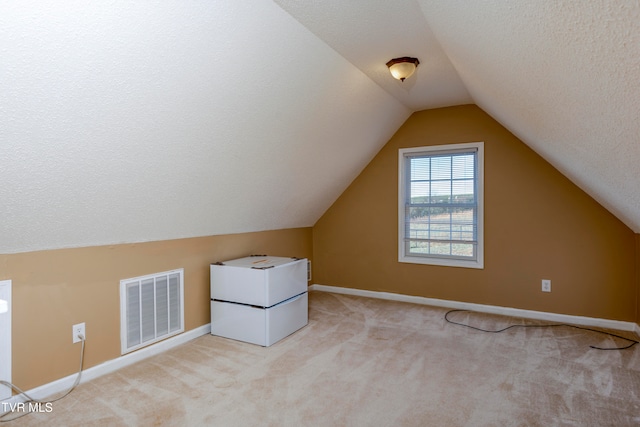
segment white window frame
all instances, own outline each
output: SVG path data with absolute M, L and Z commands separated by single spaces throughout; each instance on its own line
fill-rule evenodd
M 484 158 L 484 142 L 475 142 L 471 143 L 451 144 L 399 149 L 398 185 L 398 262 L 482 269 L 484 268 Z M 426 155 L 432 154 L 452 152 L 475 148 L 477 157 L 476 179 L 477 187 L 477 243 L 475 259 L 462 259 L 458 257 L 436 256 L 419 256 L 406 253 L 405 236 L 405 207 L 408 182 L 409 178 L 407 173 L 406 162 L 407 157 L 422 153 Z

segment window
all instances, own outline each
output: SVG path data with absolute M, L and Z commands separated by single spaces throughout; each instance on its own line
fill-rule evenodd
M 402 149 L 399 152 L 399 261 L 403 262 L 474 268 L 483 268 L 483 142 Z

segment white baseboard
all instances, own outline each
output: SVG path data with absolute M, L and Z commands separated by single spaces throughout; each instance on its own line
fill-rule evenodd
M 640 335 L 640 327 L 637 323 L 603 319 L 536 311 L 488 305 L 461 302 L 383 292 L 365 290 L 324 285 L 314 284 L 308 287 L 311 290 L 366 297 L 413 303 L 455 309 L 460 309 L 495 314 L 549 321 L 553 322 L 605 328 L 623 331 L 632 331 Z
M 87 369 L 83 371 L 80 383 L 83 383 L 118 370 L 147 358 L 158 354 L 185 343 L 203 335 L 209 334 L 211 330 L 210 323 L 194 329 L 164 340 L 152 345 L 138 350 Z M 73 384 L 77 377 L 77 373 L 27 391 L 25 392 L 34 399 L 46 399 L 47 397 L 59 392 L 68 390 Z M 1 402 L 12 403 L 23 402 L 27 399 L 20 395 L 15 395 L 8 399 Z M 91 345 L 89 339 L 86 343 L 87 347 Z

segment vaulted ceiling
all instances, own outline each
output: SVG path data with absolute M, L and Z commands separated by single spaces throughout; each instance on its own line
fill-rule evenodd
M 28 0 L 0 4 L 0 253 L 166 239 L 313 225 L 413 111 L 475 102 L 631 227 L 640 233 L 640 189 L 636 165 L 640 164 L 640 4 L 636 1 L 583 2 L 567 1 L 372 0 L 301 2 L 291 0 L 226 2 L 165 0 L 161 2 Z M 385 64 L 391 57 L 414 55 L 422 60 L 416 74 L 403 83 L 391 79 Z
M 640 3 L 636 0 L 586 2 L 546 0 L 534 1 L 404 0 L 373 0 L 306 2 L 291 0 L 276 0 L 283 8 L 407 107 L 416 110 L 472 102 L 477 104 L 607 208 L 636 232 L 640 232 L 640 22 Z M 416 76 L 402 83 L 389 79 L 385 63 L 390 58 L 409 55 L 418 57 L 422 61 Z

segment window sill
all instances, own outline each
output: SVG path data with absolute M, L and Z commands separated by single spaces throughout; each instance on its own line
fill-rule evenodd
M 474 260 L 449 259 L 445 258 L 433 258 L 413 256 L 408 256 L 400 255 L 397 262 L 406 263 L 419 264 L 441 266 L 467 268 L 484 269 L 484 264 L 482 259 Z

